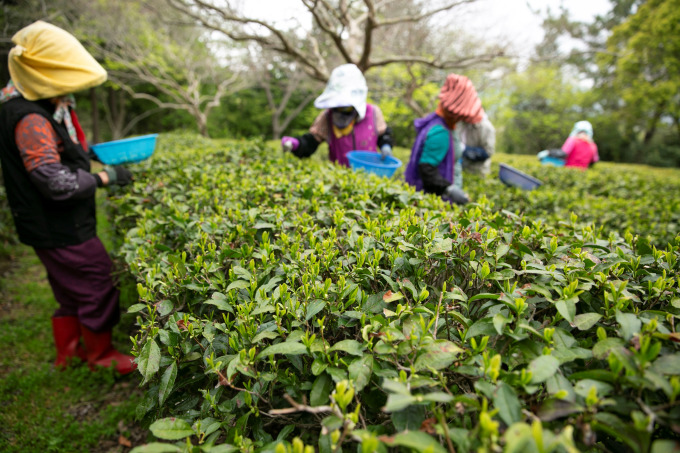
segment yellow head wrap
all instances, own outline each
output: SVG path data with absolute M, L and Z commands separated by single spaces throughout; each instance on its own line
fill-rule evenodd
M 37 21 L 17 32 L 11 39 L 16 46 L 11 49 L 9 55 L 9 69 L 10 75 L 17 89 L 26 99 L 31 101 L 56 97 L 72 93 L 99 85 L 107 80 L 107 74 L 103 67 L 94 59 L 73 35 L 58 27 L 42 21 Z

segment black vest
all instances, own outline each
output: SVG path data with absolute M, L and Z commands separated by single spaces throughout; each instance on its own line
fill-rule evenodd
M 75 172 L 78 168 L 90 172 L 89 158 L 82 147 L 71 140 L 65 127 L 55 121 L 48 110 L 51 106 L 48 101 L 28 101 L 20 97 L 2 104 L 0 108 L 0 159 L 7 196 L 20 241 L 35 248 L 55 248 L 80 244 L 96 236 L 96 221 L 95 196 L 75 200 L 55 201 L 47 198 L 40 193 L 30 179 L 15 141 L 15 128 L 19 121 L 29 114 L 36 113 L 48 119 L 63 143 L 64 148 L 60 155 L 61 163 Z

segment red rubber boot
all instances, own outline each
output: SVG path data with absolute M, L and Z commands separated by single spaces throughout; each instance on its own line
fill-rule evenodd
M 109 368 L 114 367 L 122 375 L 128 374 L 135 370 L 138 366 L 134 362 L 134 357 L 130 355 L 126 355 L 116 350 L 113 346 L 111 340 L 111 331 L 99 332 L 92 331 L 80 324 L 81 331 L 84 341 L 88 365 L 93 370 L 98 366 Z
M 84 350 L 80 344 L 80 325 L 77 317 L 73 316 L 66 316 L 52 318 L 53 335 L 57 351 L 57 356 L 55 362 L 55 366 L 60 369 L 66 368 L 70 362 L 75 359 L 86 360 L 86 355 Z

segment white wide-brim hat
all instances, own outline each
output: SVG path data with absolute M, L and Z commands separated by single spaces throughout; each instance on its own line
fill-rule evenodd
M 332 72 L 324 91 L 314 102 L 315 107 L 321 109 L 330 109 L 338 107 L 345 107 L 352 106 L 358 112 L 359 120 L 364 119 L 366 112 L 367 86 L 366 81 L 362 73 L 356 65 L 352 64 L 345 64 L 335 68 Z

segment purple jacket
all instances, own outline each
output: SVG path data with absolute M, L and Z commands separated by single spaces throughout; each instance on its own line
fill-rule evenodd
M 327 114 L 329 125 L 329 136 L 328 140 L 329 150 L 329 157 L 332 162 L 336 162 L 346 167 L 349 167 L 349 162 L 347 158 L 347 153 L 354 150 L 371 151 L 377 152 L 378 133 L 376 129 L 374 108 L 371 104 L 367 104 L 366 114 L 363 120 L 356 123 L 351 134 L 338 138 L 333 135 L 332 120 L 331 113 Z
M 423 190 L 423 183 L 418 168 L 419 163 L 423 150 L 426 138 L 429 131 L 432 127 L 439 124 L 449 129 L 444 120 L 434 112 L 425 117 L 414 120 L 414 124 L 416 131 L 416 139 L 412 149 L 410 160 L 405 171 L 405 179 L 407 183 L 414 186 L 419 191 Z M 453 139 L 452 134 L 449 139 L 449 148 L 445 157 L 438 167 L 441 176 L 452 183 L 454 182 L 454 165 L 455 161 Z

